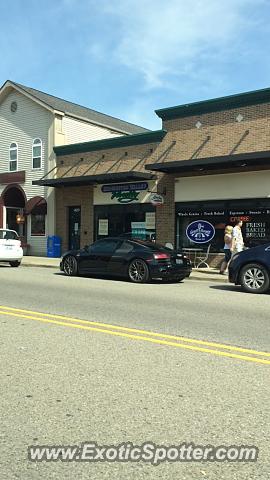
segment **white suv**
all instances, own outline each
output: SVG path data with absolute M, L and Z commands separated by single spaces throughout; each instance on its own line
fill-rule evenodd
M 11 267 L 17 267 L 20 265 L 23 255 L 23 251 L 21 247 L 21 242 L 16 231 L 12 230 L 4 229 L 0 229 L 0 262 L 6 262 L 10 263 Z

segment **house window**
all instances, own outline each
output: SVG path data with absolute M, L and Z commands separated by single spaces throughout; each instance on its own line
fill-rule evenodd
M 56 131 L 59 133 L 62 133 L 62 116 L 60 115 L 56 115 L 55 118 L 56 127 Z
M 45 214 L 38 214 L 32 213 L 31 216 L 31 236 L 44 236 L 45 234 L 45 218 L 46 218 Z
M 40 139 L 38 137 L 36 140 L 35 138 L 33 142 L 32 153 L 32 168 L 35 169 L 39 169 L 41 168 L 42 150 L 42 143 Z
M 9 152 L 9 171 L 14 172 L 12 171 L 17 171 L 18 165 L 18 147 L 17 143 L 13 143 L 10 145 Z

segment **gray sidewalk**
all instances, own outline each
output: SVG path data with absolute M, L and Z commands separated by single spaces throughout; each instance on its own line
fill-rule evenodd
M 198 280 L 204 280 L 212 282 L 216 282 L 227 283 L 228 279 L 226 275 L 222 276 L 217 269 L 209 268 L 195 269 L 195 267 L 192 271 L 190 278 Z M 24 256 L 22 261 L 22 265 L 28 267 L 45 267 L 59 269 L 60 258 L 37 257 L 35 256 Z

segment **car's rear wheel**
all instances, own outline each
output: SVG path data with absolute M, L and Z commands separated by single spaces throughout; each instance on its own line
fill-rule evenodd
M 177 277 L 176 280 L 176 282 L 180 282 L 184 280 L 186 277 L 187 276 L 180 276 L 182 277 Z
M 63 269 L 64 273 L 68 276 L 76 276 L 78 272 L 78 265 L 77 261 L 74 256 L 70 255 L 69 255 L 63 259 Z
M 19 261 L 13 261 L 9 262 L 11 267 L 19 267 L 21 262 Z
M 144 283 L 148 281 L 150 277 L 149 270 L 149 269 L 146 263 L 141 259 L 133 259 L 129 265 L 128 271 L 128 275 L 130 280 L 135 283 Z
M 269 289 L 270 285 L 270 281 L 269 274 L 264 266 L 254 263 L 252 264 L 245 265 L 242 269 L 240 273 L 240 283 L 245 292 L 252 293 L 264 293 Z

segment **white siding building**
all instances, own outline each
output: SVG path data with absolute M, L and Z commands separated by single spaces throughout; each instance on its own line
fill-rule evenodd
M 52 147 L 56 146 L 138 133 L 146 132 L 146 129 L 55 97 L 39 91 L 7 80 L 0 90 L 0 227 L 16 229 L 27 247 L 28 255 L 46 255 L 47 236 L 55 233 L 55 214 L 54 193 L 53 188 L 33 186 L 32 182 L 46 176 L 55 176 L 55 157 Z M 19 224 L 18 215 L 23 218 L 24 222 Z

